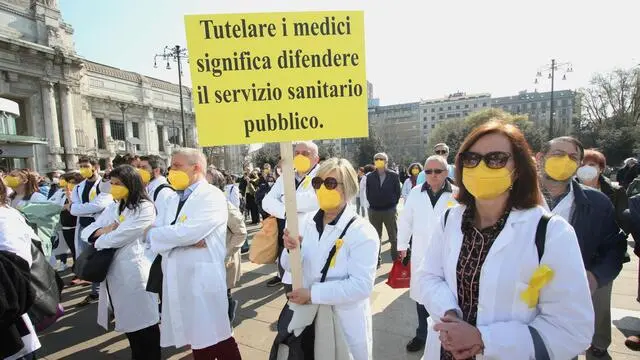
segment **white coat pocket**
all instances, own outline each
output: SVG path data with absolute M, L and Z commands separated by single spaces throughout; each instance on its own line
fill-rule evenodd
M 197 262 L 194 266 L 194 273 L 193 290 L 196 295 L 204 293 L 216 293 L 220 291 L 226 291 L 226 279 L 222 278 L 220 271 L 220 266 L 217 264 L 206 262 Z

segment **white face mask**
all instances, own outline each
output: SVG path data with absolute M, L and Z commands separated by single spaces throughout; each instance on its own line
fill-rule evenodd
M 105 181 L 101 180 L 99 184 L 100 193 L 107 193 L 107 194 L 111 192 L 111 185 L 110 181 Z
M 585 181 L 590 181 L 594 179 L 598 176 L 598 169 L 592 166 L 588 166 L 587 165 L 580 167 L 577 171 L 577 176 L 580 180 Z

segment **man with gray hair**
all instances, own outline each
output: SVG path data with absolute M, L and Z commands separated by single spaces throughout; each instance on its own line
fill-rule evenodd
M 205 181 L 207 165 L 205 156 L 199 150 L 183 148 L 172 153 L 171 168 L 168 178 L 178 195 L 167 199 L 166 212 L 162 219 L 157 219 L 154 227 L 148 230 L 146 237 L 152 251 L 162 256 L 162 270 L 164 274 L 162 284 L 162 308 L 161 347 L 190 345 L 195 359 L 241 359 L 237 343 L 233 337 L 228 314 L 229 305 L 225 290 L 227 289 L 225 264 L 228 211 L 226 199 L 222 191 Z
M 434 154 L 443 157 L 447 162 L 448 177 L 452 183 L 455 181 L 455 165 L 451 164 L 448 164 L 449 154 L 450 156 L 450 150 L 449 146 L 445 143 L 438 143 L 433 147 Z M 418 184 L 423 184 L 426 180 L 426 176 L 424 172 L 418 175 L 416 182 Z
M 382 224 L 386 227 L 391 247 L 391 261 L 395 260 L 397 256 L 397 208 L 401 195 L 401 184 L 398 174 L 388 169 L 388 156 L 384 153 L 379 153 L 374 156 L 375 171 L 367 175 L 365 183 L 366 189 L 366 198 L 369 205 L 369 220 L 375 228 L 381 241 L 382 241 Z M 382 260 L 379 253 L 378 264 L 378 268 Z
M 311 185 L 311 180 L 315 176 L 319 161 L 318 150 L 318 146 L 312 141 L 298 142 L 295 146 L 293 163 L 295 171 L 296 199 L 297 209 L 297 215 L 301 220 L 305 214 L 318 212 L 319 207 L 315 191 Z M 267 286 L 272 287 L 284 283 L 286 293 L 291 292 L 291 274 L 283 269 L 279 260 L 281 254 L 284 249 L 283 235 L 286 221 L 283 177 L 280 176 L 270 190 L 263 200 L 262 206 L 265 211 L 278 219 L 278 275 L 268 282 Z

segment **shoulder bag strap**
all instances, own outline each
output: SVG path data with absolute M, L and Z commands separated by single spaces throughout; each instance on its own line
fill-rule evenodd
M 162 184 L 161 184 L 155 189 L 153 197 L 153 201 L 155 202 L 160 192 L 161 191 L 166 188 L 169 188 L 173 190 L 173 188 L 168 184 L 164 183 Z
M 320 282 L 324 282 L 326 278 L 331 261 L 337 250 L 337 248 L 335 244 L 334 245 L 331 250 L 321 272 L 322 276 Z M 350 226 L 356 221 L 357 217 L 358 216 L 354 216 L 347 224 L 345 228 L 341 234 L 338 238 L 338 239 L 342 239 L 346 234 Z
M 444 225 L 446 228 L 446 222 L 447 224 L 448 217 L 450 213 L 451 208 L 449 208 L 445 211 L 444 218 Z
M 537 250 L 539 262 L 540 262 L 544 254 L 545 247 L 546 233 L 548 223 L 552 216 L 552 215 L 548 214 L 544 214 L 540 219 L 536 230 L 535 239 L 535 243 Z

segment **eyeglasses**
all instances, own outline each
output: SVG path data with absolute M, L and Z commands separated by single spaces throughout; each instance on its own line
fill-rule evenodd
M 423 171 L 428 175 L 430 175 L 434 173 L 437 175 L 439 175 L 445 172 L 447 170 L 439 169 L 427 169 Z
M 306 157 L 310 157 L 312 152 L 304 150 L 306 151 L 295 151 L 295 154 L 293 155 L 302 155 Z
M 323 179 L 320 177 L 314 177 L 312 180 L 312 187 L 316 190 L 320 189 L 323 184 L 327 190 L 334 190 L 338 185 L 343 183 L 337 181 L 337 179 L 330 177 Z
M 374 158 L 374 161 L 387 161 L 385 159 L 381 158 Z
M 447 151 L 445 150 L 436 150 L 435 153 L 437 155 L 446 155 L 447 153 Z
M 483 155 L 478 153 L 472 152 L 464 152 L 460 154 L 461 161 L 463 167 L 468 168 L 474 168 L 478 166 L 481 160 L 483 160 L 488 168 L 493 169 L 500 169 L 505 167 L 509 159 L 512 155 L 508 153 L 504 152 L 497 151 L 495 152 L 490 152 Z

